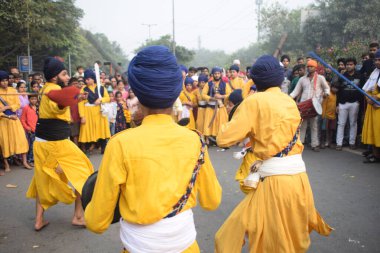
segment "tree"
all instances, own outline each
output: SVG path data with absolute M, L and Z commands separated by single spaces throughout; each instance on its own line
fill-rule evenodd
M 319 0 L 315 8 L 320 12 L 318 16 L 308 19 L 305 25 L 305 42 L 312 45 L 330 46 L 334 44 L 344 46 L 349 42 L 356 40 L 375 40 L 379 39 L 378 32 L 378 27 L 380 27 L 380 19 L 378 18 L 380 14 L 380 9 L 376 7 L 379 1 L 363 0 Z
M 176 56 L 179 64 L 186 64 L 188 63 L 193 59 L 195 52 L 184 47 L 179 45 L 176 45 Z M 154 40 L 148 40 L 141 46 L 135 50 L 136 53 L 142 49 L 148 46 L 159 45 L 167 46 L 170 49 L 172 46 L 172 40 L 171 35 L 165 35 L 158 38 L 160 39 Z
M 288 35 L 283 51 L 289 51 L 304 50 L 305 46 L 302 35 L 300 27 L 301 19 L 301 9 L 290 10 L 290 12 L 286 7 L 276 2 L 274 4 L 268 7 L 262 9 L 262 25 L 264 33 L 263 50 L 269 54 L 273 54 L 278 44 L 283 33 L 287 33 Z
M 64 56 L 78 41 L 78 36 L 79 20 L 83 15 L 83 11 L 75 6 L 73 0 L 48 1 L 44 0 L 37 0 L 33 1 L 29 0 L 24 1 L 12 0 L 2 0 L 0 12 L 0 34 L 2 34 L 0 41 L 0 53 L 2 56 L 0 60 L 0 65 L 7 63 L 14 63 L 17 55 L 23 54 L 27 55 L 28 33 L 30 38 L 29 42 L 30 46 L 31 54 L 35 56 L 34 61 L 36 63 L 44 58 L 48 55 L 59 55 Z

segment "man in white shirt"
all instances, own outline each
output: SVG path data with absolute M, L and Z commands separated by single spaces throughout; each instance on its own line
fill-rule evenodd
M 290 95 L 294 99 L 300 96 L 300 102 L 302 102 L 315 97 L 321 104 L 324 97 L 327 97 L 330 93 L 330 88 L 324 76 L 317 74 L 316 69 L 318 65 L 315 60 L 309 60 L 307 63 L 308 74 L 299 79 L 298 83 L 293 91 Z M 314 117 L 309 119 L 304 120 L 301 127 L 301 131 L 300 135 L 301 137 L 301 141 L 304 143 L 306 131 L 308 126 L 310 125 L 311 133 L 311 146 L 313 150 L 319 152 L 318 123 L 318 116 Z

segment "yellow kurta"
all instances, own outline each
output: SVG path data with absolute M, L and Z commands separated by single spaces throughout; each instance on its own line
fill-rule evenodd
M 242 89 L 245 83 L 243 79 L 239 77 L 237 77 L 233 79 L 231 77 L 230 81 L 231 85 L 235 91 L 236 88 L 237 89 Z M 229 85 L 228 82 L 227 85 Z
M 75 195 L 72 188 L 68 185 L 69 181 L 73 188 L 81 194 L 82 188 L 87 179 L 93 172 L 93 167 L 90 161 L 80 149 L 72 142 L 68 139 L 56 141 L 35 141 L 33 148 L 35 164 L 34 174 L 25 197 L 34 198 L 38 195 L 41 205 L 45 210 L 59 202 L 70 204 L 75 200 Z M 46 95 L 42 95 L 39 107 L 39 117 L 45 119 L 57 119 L 65 121 L 69 124 L 71 117 L 69 107 L 60 109 L 56 103 L 49 99 Z M 42 92 L 47 93 L 51 90 L 60 90 L 61 86 L 51 83 L 46 83 Z M 65 174 L 58 175 L 55 170 L 59 164 Z
M 198 106 L 197 112 L 196 129 L 203 134 L 204 130 L 204 122 L 206 107 L 207 101 L 204 101 L 202 97 L 202 89 L 199 88 L 195 90 L 194 89 L 193 93 L 195 97 L 196 102 Z M 201 103 L 203 104 L 200 104 Z
M 218 133 L 220 126 L 228 121 L 228 114 L 226 108 L 222 103 L 218 108 L 216 108 L 217 111 L 215 119 L 210 127 L 210 123 L 215 109 L 210 107 L 206 108 L 204 120 L 204 135 L 207 136 L 216 136 Z M 208 94 L 209 90 L 209 83 L 207 83 L 204 88 L 202 92 L 202 96 L 205 101 L 210 101 L 210 97 L 211 98 Z M 231 92 L 231 90 L 228 84 L 226 84 L 225 93 L 227 99 Z M 214 82 L 215 89 L 218 89 L 219 87 L 220 82 Z
M 15 120 L 2 117 L 4 113 L 0 111 L 0 147 L 3 157 L 7 158 L 15 154 L 20 154 L 28 152 L 29 147 L 28 142 L 26 138 L 25 132 L 19 119 L 18 118 Z M 17 90 L 9 86 L 7 89 L 0 88 L 0 97 L 10 106 L 12 111 L 15 112 L 20 108 L 20 101 L 18 95 L 3 95 L 6 94 L 16 94 Z M 0 109 L 4 106 L 0 101 Z
M 328 235 L 332 230 L 320 216 L 314 205 L 313 196 L 306 172 L 294 175 L 274 176 L 267 177 L 259 183 L 256 191 L 249 193 L 230 215 L 216 234 L 215 240 L 216 252 L 222 253 L 240 252 L 247 233 L 250 252 L 261 253 L 274 252 L 278 253 L 299 252 L 306 252 L 310 244 L 309 234 L 314 230 L 323 235 Z M 260 159 L 268 159 L 285 148 L 292 139 L 295 134 L 300 122 L 300 116 L 296 104 L 288 95 L 281 93 L 280 89 L 276 87 L 250 96 L 241 103 L 230 122 L 222 126 L 217 138 L 218 146 L 229 146 L 247 137 L 252 140 L 254 154 Z M 299 138 L 289 155 L 302 154 L 303 146 Z
M 101 110 L 101 105 L 96 105 L 90 104 L 86 99 L 78 104 L 79 114 L 81 118 L 84 117 L 86 122 L 81 125 L 80 129 L 79 142 L 84 143 L 92 142 L 96 142 L 100 139 L 107 139 L 111 137 L 109 125 L 107 117 L 102 115 Z M 106 103 L 110 101 L 109 95 L 106 89 L 104 89 L 104 95 L 102 99 L 102 103 Z M 95 91 L 96 85 L 92 85 L 87 87 L 93 92 Z M 85 90 L 82 88 L 82 92 Z
M 184 103 L 186 103 L 191 102 L 193 106 L 196 106 L 196 99 L 194 94 L 189 92 L 185 90 L 183 90 L 180 94 L 179 98 L 180 98 L 182 104 L 184 107 Z M 190 108 L 190 116 L 189 118 L 190 120 L 187 126 L 186 127 L 190 129 L 196 129 L 195 121 L 194 117 L 193 108 Z
M 86 226 L 90 230 L 97 233 L 102 233 L 108 228 L 113 218 L 114 209 L 118 200 L 121 215 L 123 219 L 130 223 L 141 224 L 151 224 L 161 220 L 172 211 L 173 207 L 185 192 L 186 187 L 189 182 L 200 152 L 200 141 L 198 135 L 186 128 L 178 126 L 169 115 L 158 114 L 146 116 L 139 127 L 129 129 L 113 136 L 108 144 L 100 166 L 97 181 L 92 199 L 85 211 Z M 221 188 L 206 150 L 205 161 L 201 168 L 193 189 L 183 211 L 195 207 L 197 198 L 204 209 L 213 210 L 217 208 L 221 201 Z M 199 250 L 186 252 L 199 252 Z
M 252 79 L 250 79 L 243 85 L 242 92 L 242 96 L 244 100 L 249 95 L 251 86 L 255 84 L 254 83 Z
M 364 122 L 362 133 L 362 141 L 364 144 L 373 145 L 377 147 L 380 147 L 380 108 L 376 108 L 372 105 L 368 104 L 367 105 Z M 380 88 L 376 85 L 375 90 L 369 93 L 371 96 L 375 96 L 379 101 L 380 99 Z

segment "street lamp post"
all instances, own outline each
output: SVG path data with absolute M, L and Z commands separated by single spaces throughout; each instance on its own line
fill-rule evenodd
M 172 45 L 172 50 L 175 57 L 176 53 L 176 49 L 175 34 L 175 9 L 174 0 L 172 0 L 172 18 L 173 16 L 172 25 L 173 29 L 172 34 L 173 38 Z

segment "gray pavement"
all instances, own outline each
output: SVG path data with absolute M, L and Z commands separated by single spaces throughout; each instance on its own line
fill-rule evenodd
M 363 164 L 359 152 L 339 151 L 329 149 L 316 153 L 309 150 L 304 151 L 304 158 L 313 190 L 316 205 L 321 214 L 330 225 L 336 230 L 328 238 L 312 233 L 312 243 L 309 252 L 325 253 L 330 252 L 345 252 L 349 253 L 368 252 L 380 252 L 380 164 Z M 34 200 L 24 198 L 33 172 L 18 168 L 13 168 L 12 172 L 0 178 L 0 253 L 33 252 L 79 252 L 120 252 L 121 244 L 119 240 L 117 224 L 111 226 L 107 232 L 101 235 L 94 234 L 84 229 L 74 227 L 70 224 L 73 207 L 61 204 L 53 207 L 47 211 L 46 217 L 51 223 L 47 228 L 38 233 L 33 230 L 35 206 Z M 210 155 L 223 189 L 223 200 L 219 209 L 213 212 L 207 212 L 198 207 L 195 210 L 195 220 L 198 234 L 197 239 L 202 251 L 206 253 L 213 252 L 214 236 L 217 230 L 229 214 L 244 196 L 239 190 L 237 183 L 233 180 L 236 169 L 241 161 L 232 159 L 232 153 L 236 148 L 219 153 L 216 148 L 210 148 Z M 93 155 L 91 159 L 97 168 L 101 159 L 101 155 Z M 6 184 L 15 184 L 18 188 L 7 188 Z

